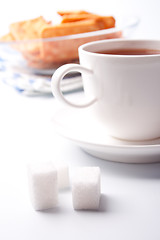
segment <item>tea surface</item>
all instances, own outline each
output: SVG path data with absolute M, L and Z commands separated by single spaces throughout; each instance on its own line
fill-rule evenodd
M 120 55 L 149 55 L 160 54 L 160 50 L 154 49 L 131 49 L 127 48 L 129 49 L 113 49 L 102 51 L 97 52 L 95 53 L 105 54 Z

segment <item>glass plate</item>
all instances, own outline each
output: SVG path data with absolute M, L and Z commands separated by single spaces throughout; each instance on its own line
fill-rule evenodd
M 28 95 L 37 94 L 51 94 L 50 82 L 51 76 L 58 67 L 64 64 L 78 62 L 78 47 L 83 44 L 87 42 L 106 39 L 119 38 L 124 38 L 129 36 L 137 26 L 139 23 L 139 18 L 134 16 L 127 16 L 123 17 L 115 17 L 116 21 L 116 27 L 109 29 L 85 33 L 53 38 L 28 40 L 20 41 L 0 42 L 0 69 L 1 79 L 6 83 L 10 85 L 20 92 Z M 74 74 L 66 77 L 62 86 L 62 91 L 67 93 L 68 92 L 77 91 L 82 89 L 81 77 Z M 43 54 L 39 51 L 43 48 Z

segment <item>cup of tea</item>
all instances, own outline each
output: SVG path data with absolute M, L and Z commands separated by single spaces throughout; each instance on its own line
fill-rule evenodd
M 160 137 L 160 40 L 136 40 L 114 39 L 112 40 L 105 40 L 87 43 L 79 47 L 79 54 L 80 64 L 67 64 L 62 66 L 56 70 L 52 77 L 51 86 L 53 95 L 62 102 L 74 108 L 81 108 L 88 107 L 88 111 L 91 111 L 93 118 L 97 119 L 100 125 L 104 125 L 106 128 L 106 134 L 118 138 L 131 141 L 137 141 L 154 139 Z M 64 76 L 73 71 L 77 71 L 81 73 L 84 90 L 87 99 L 85 104 L 79 105 L 73 102 L 69 102 L 62 93 L 60 87 L 60 83 Z

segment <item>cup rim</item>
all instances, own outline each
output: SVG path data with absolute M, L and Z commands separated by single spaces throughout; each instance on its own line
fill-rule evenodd
M 138 42 L 142 44 L 143 43 L 159 43 L 159 46 L 160 44 L 160 40 L 156 39 L 104 39 L 106 40 L 91 41 L 93 42 L 86 43 L 80 46 L 78 50 L 80 54 L 80 52 L 82 52 L 86 54 L 102 57 L 106 57 L 121 58 L 151 58 L 160 57 L 160 52 L 159 54 L 155 54 L 135 55 L 127 55 L 109 54 L 105 54 L 99 53 L 92 51 L 86 49 L 86 48 L 94 46 L 100 46 L 100 45 L 105 43 L 108 44 L 113 42 L 114 43 L 119 43 L 117 42 L 124 43 L 129 43 L 133 42 L 134 43 L 138 43 Z M 159 48 L 159 49 L 155 48 L 155 49 L 160 50 L 160 47 Z M 154 49 L 154 47 L 153 48 L 150 49 Z

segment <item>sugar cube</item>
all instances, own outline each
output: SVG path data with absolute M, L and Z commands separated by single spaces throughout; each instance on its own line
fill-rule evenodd
M 55 163 L 55 166 L 57 170 L 58 178 L 58 189 L 61 190 L 69 187 L 70 183 L 69 178 L 69 171 L 68 166 L 67 164 L 63 162 L 58 162 L 60 163 Z
M 42 210 L 52 208 L 56 206 L 58 202 L 58 188 L 57 171 L 53 164 L 49 162 L 45 163 L 38 163 L 30 164 L 28 167 L 28 174 L 29 184 L 30 196 L 32 204 L 35 210 Z
M 75 170 L 75 174 L 72 179 L 72 194 L 73 208 L 76 210 L 84 209 L 88 210 L 93 209 L 97 209 L 99 208 L 100 194 L 100 168 L 98 167 L 78 167 L 76 171 Z

